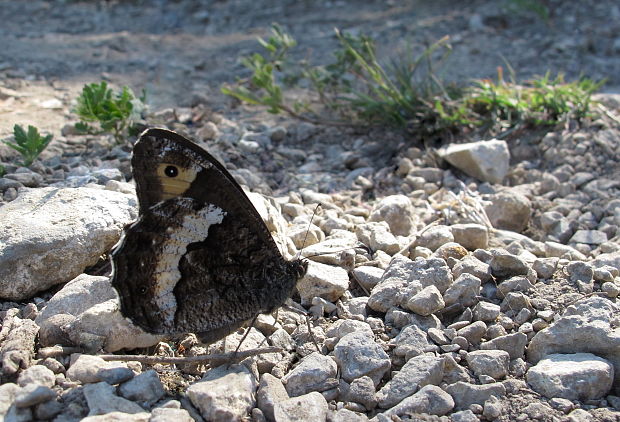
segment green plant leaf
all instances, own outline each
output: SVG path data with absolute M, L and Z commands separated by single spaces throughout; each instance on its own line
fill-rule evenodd
M 52 140 L 52 135 L 41 136 L 36 127 L 29 125 L 27 131 L 24 130 L 22 126 L 16 124 L 14 127 L 14 134 L 15 142 L 5 140 L 4 143 L 21 154 L 22 158 L 22 162 L 20 164 L 26 167 L 30 166 L 34 161 Z
M 131 125 L 132 121 L 139 117 L 136 112 L 138 110 L 141 112 L 144 108 L 144 104 L 140 99 L 135 97 L 129 88 L 125 86 L 116 94 L 110 89 L 105 81 L 88 84 L 83 87 L 82 92 L 77 101 L 77 105 L 74 111 L 81 120 L 75 126 L 80 132 L 96 134 L 103 133 L 112 133 L 118 143 L 126 133 L 126 129 Z M 98 129 L 93 126 L 87 123 L 97 123 Z M 144 90 L 142 98 L 146 98 Z

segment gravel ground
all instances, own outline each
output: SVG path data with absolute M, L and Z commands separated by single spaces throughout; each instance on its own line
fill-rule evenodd
M 620 8 L 613 2 L 582 3 L 547 1 L 551 15 L 547 22 L 524 8 L 508 13 L 505 2 L 469 1 L 454 10 L 452 3 L 384 2 L 272 2 L 220 1 L 206 7 L 200 2 L 34 2 L 0 1 L 2 51 L 0 62 L 0 137 L 7 138 L 14 123 L 33 124 L 55 136 L 51 145 L 29 169 L 16 166 L 11 149 L 0 144 L 0 160 L 8 173 L 0 179 L 0 361 L 0 414 L 6 420 L 128 420 L 290 420 L 595 421 L 620 420 L 620 307 L 620 194 L 620 78 Z M 302 316 L 283 308 L 275 318 L 261 315 L 242 345 L 242 351 L 273 344 L 283 350 L 246 359 L 242 365 L 209 366 L 106 362 L 96 355 L 124 350 L 159 356 L 190 356 L 235 350 L 242 333 L 235 333 L 207 348 L 191 336 L 166 342 L 140 331 L 120 315 L 104 258 L 137 213 L 130 163 L 131 145 L 115 145 L 109 137 L 73 135 L 71 107 L 83 83 L 101 80 L 148 91 L 150 108 L 145 122 L 186 133 L 220 159 L 253 196 L 288 258 L 302 248 L 312 263 L 292 300 L 309 312 L 317 352 Z M 304 123 L 234 104 L 219 93 L 219 85 L 245 73 L 237 58 L 256 49 L 255 36 L 266 34 L 273 20 L 285 25 L 301 44 L 300 57 L 323 60 L 335 45 L 332 27 L 372 34 L 386 56 L 408 42 L 416 48 L 449 33 L 455 48 L 446 68 L 446 78 L 457 81 L 493 76 L 504 55 L 523 79 L 550 69 L 608 79 L 595 118 L 528 133 L 508 142 L 458 138 L 459 150 L 446 144 L 427 149 L 413 144 L 406 133 L 384 129 L 340 129 Z M 309 223 L 318 202 L 323 206 Z

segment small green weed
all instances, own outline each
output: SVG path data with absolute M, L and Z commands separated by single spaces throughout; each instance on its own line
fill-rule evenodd
M 596 81 L 582 76 L 579 80 L 572 82 L 565 82 L 563 73 L 558 74 L 555 79 L 551 79 L 549 71 L 542 77 L 531 81 L 532 88 L 528 93 L 528 100 L 534 113 L 542 113 L 542 123 L 550 122 L 554 123 L 567 118 L 573 118 L 579 120 L 590 116 L 591 97 L 605 82 L 606 80 Z
M 432 44 L 419 53 L 401 54 L 398 59 L 386 65 L 379 62 L 373 40 L 365 35 L 355 36 L 335 30 L 340 46 L 334 52 L 335 61 L 327 65 L 311 66 L 304 62 L 294 63 L 287 55 L 296 44 L 295 40 L 274 24 L 271 37 L 266 41 L 259 38 L 259 43 L 268 51 L 265 55 L 258 53 L 242 59 L 242 63 L 252 72 L 252 77 L 222 87 L 222 92 L 247 103 L 266 106 L 271 114 L 284 112 L 294 117 L 315 123 L 338 125 L 390 125 L 407 129 L 423 140 L 435 138 L 447 132 L 475 130 L 481 134 L 496 136 L 510 129 L 534 125 L 552 125 L 569 118 L 578 120 L 590 115 L 591 96 L 603 83 L 584 78 L 574 82 L 566 83 L 562 74 L 552 78 L 550 73 L 520 85 L 515 82 L 514 73 L 510 67 L 512 82 L 504 81 L 502 67 L 498 68 L 498 81 L 480 80 L 469 86 L 458 86 L 444 84 L 437 71 L 452 51 L 447 36 Z M 319 101 L 313 103 L 288 100 L 285 91 L 290 84 L 309 89 Z M 331 117 L 324 117 L 326 108 Z
M 447 37 L 441 39 L 407 62 L 395 63 L 385 68 L 377 61 L 373 39 L 364 35 L 355 36 L 335 30 L 340 46 L 334 53 L 335 61 L 327 65 L 311 66 L 304 62 L 294 64 L 288 57 L 288 52 L 296 45 L 296 41 L 275 24 L 269 41 L 259 39 L 259 43 L 267 50 L 267 54 L 256 53 L 241 60 L 242 64 L 252 72 L 252 76 L 248 79 L 238 81 L 235 85 L 224 85 L 221 92 L 250 104 L 266 106 L 269 112 L 276 114 L 282 112 L 308 122 L 336 125 L 363 125 L 386 124 L 401 126 L 411 125 L 412 121 L 428 123 L 432 121 L 450 125 L 464 121 L 460 116 L 461 111 L 450 103 L 451 97 L 438 102 L 436 96 L 450 97 L 441 83 L 429 70 L 430 56 L 443 49 L 445 58 L 450 49 Z M 286 84 L 294 84 L 309 87 L 318 94 L 319 102 L 329 110 L 336 111 L 339 119 L 325 118 L 314 104 L 298 101 L 287 101 L 284 92 Z
M 6 173 L 5 167 L 4 166 L 0 164 L 0 177 L 3 177 Z
M 122 142 L 127 130 L 131 125 L 137 114 L 141 112 L 144 106 L 144 97 L 136 98 L 131 90 L 125 86 L 116 94 L 108 87 L 106 82 L 102 81 L 98 84 L 94 83 L 88 84 L 83 87 L 81 95 L 77 98 L 77 105 L 74 111 L 81 120 L 75 126 L 80 132 L 93 134 L 112 133 L 118 143 Z M 94 127 L 90 123 L 97 123 L 99 127 Z
M 41 136 L 37 128 L 29 124 L 27 133 L 22 126 L 16 124 L 14 127 L 14 133 L 15 143 L 4 139 L 4 143 L 21 154 L 23 161 L 19 164 L 26 167 L 30 166 L 39 155 L 47 146 L 52 141 L 52 135 Z
M 416 132 L 423 131 L 429 134 L 449 129 L 458 124 L 469 124 L 466 110 L 456 102 L 460 94 L 459 90 L 446 87 L 435 74 L 433 67 L 433 57 L 441 52 L 438 62 L 445 60 L 452 50 L 447 36 L 432 44 L 417 55 L 410 54 L 388 65 L 381 65 L 376 57 L 374 44 L 366 39 L 356 45 L 348 38 L 337 32 L 340 41 L 347 54 L 354 59 L 355 64 L 350 67 L 355 70 L 356 81 L 348 91 L 348 95 L 341 97 L 340 101 L 347 103 L 361 121 L 373 124 L 382 124 L 386 123 L 400 127 L 406 127 Z
M 590 79 L 583 77 L 573 82 L 565 82 L 563 74 L 559 74 L 553 79 L 548 71 L 544 76 L 527 81 L 522 85 L 512 82 L 504 81 L 501 66 L 498 70 L 497 82 L 486 80 L 477 81 L 474 87 L 469 90 L 467 95 L 464 99 L 470 108 L 478 114 L 481 120 L 485 120 L 492 125 L 497 124 L 506 127 L 520 126 L 529 124 L 538 125 L 554 125 L 561 121 L 569 118 L 580 120 L 590 115 L 591 96 L 600 88 L 604 81 L 596 82 Z
M 235 86 L 225 85 L 220 90 L 225 94 L 236 98 L 241 101 L 256 105 L 266 106 L 269 112 L 275 114 L 285 112 L 297 118 L 307 119 L 296 111 L 301 107 L 285 103 L 282 93 L 282 86 L 276 80 L 276 73 L 288 67 L 288 51 L 297 45 L 296 41 L 277 24 L 272 24 L 272 35 L 267 41 L 258 37 L 259 44 L 267 50 L 267 58 L 258 52 L 251 56 L 242 58 L 241 63 L 252 72 L 251 78 L 239 81 Z M 297 79 L 297 76 L 289 75 L 290 79 Z

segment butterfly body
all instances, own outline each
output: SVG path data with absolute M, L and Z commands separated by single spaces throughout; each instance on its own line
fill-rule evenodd
M 299 259 L 288 261 L 282 256 L 262 219 L 242 189 L 223 166 L 202 148 L 174 132 L 162 129 L 149 129 L 143 133 L 133 149 L 132 164 L 139 204 L 139 217 L 125 232 L 123 238 L 112 253 L 113 270 L 112 283 L 119 293 L 122 313 L 148 332 L 167 335 L 195 332 L 204 342 L 212 342 L 230 333 L 260 313 L 270 312 L 283 304 L 291 295 L 298 281 L 306 272 L 307 263 Z

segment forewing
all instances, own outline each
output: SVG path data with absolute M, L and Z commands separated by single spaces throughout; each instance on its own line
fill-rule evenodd
M 136 144 L 132 161 L 140 205 L 140 219 L 126 231 L 123 241 L 113 253 L 114 271 L 114 285 L 120 291 L 122 312 L 149 332 L 170 334 L 192 332 L 201 334 L 202 338 L 212 340 L 223 336 L 260 312 L 269 311 L 283 303 L 290 294 L 299 276 L 299 268 L 284 260 L 264 223 L 245 194 L 229 173 L 208 153 L 179 135 L 163 130 L 158 129 L 145 132 Z

